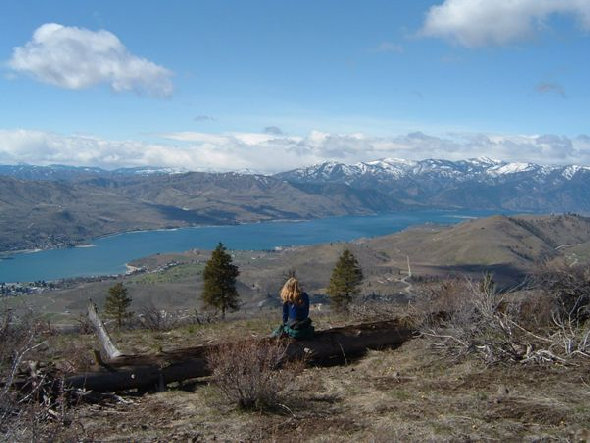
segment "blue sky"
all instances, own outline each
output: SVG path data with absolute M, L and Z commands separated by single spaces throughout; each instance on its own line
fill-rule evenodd
M 67 164 L 113 168 L 123 166 L 164 166 L 197 170 L 250 170 L 270 173 L 328 160 L 354 162 L 389 157 L 414 159 L 433 158 L 461 159 L 486 155 L 507 161 L 590 164 L 590 0 L 441 0 L 355 1 L 337 0 L 259 1 L 18 1 L 4 0 L 0 4 L 0 163 Z

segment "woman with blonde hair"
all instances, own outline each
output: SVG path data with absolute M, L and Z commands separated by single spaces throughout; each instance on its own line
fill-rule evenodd
M 273 333 L 273 336 L 281 336 L 286 335 L 296 339 L 309 338 L 313 335 L 314 329 L 308 316 L 310 303 L 308 294 L 301 290 L 299 283 L 295 277 L 290 277 L 286 282 L 280 292 L 280 297 L 283 303 L 283 314 L 282 318 L 283 322 Z

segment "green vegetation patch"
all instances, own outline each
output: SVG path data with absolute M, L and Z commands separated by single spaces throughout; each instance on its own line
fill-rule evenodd
M 199 263 L 189 263 L 187 264 L 181 264 L 159 271 L 152 272 L 135 276 L 130 279 L 131 283 L 142 285 L 150 285 L 166 283 L 173 283 L 186 281 L 187 279 L 194 278 L 196 279 L 201 274 L 205 264 Z

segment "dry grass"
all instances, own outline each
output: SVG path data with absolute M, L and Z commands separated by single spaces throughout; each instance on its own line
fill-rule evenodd
M 550 440 L 573 440 L 577 432 L 580 436 L 590 421 L 590 387 L 581 390 L 579 379 L 590 383 L 590 368 L 569 368 L 557 365 L 524 368 L 511 366 L 485 367 L 473 359 L 454 363 L 442 358 L 423 340 L 414 340 L 395 350 L 372 351 L 363 359 L 347 366 L 327 368 L 308 368 L 295 378 L 296 382 L 288 408 L 280 413 L 243 412 L 221 399 L 217 390 L 207 385 L 198 385 L 189 391 L 178 390 L 125 398 L 127 402 L 84 406 L 78 409 L 78 418 L 83 422 L 89 437 L 104 440 L 169 441 L 173 439 L 185 440 L 262 441 L 290 441 L 294 438 L 304 441 L 383 441 L 514 440 L 527 441 Z
M 98 404 L 81 404 L 71 412 L 71 420 L 83 426 L 85 439 L 107 441 L 131 440 L 136 441 L 209 441 L 214 439 L 226 441 L 290 441 L 294 439 L 319 442 L 346 441 L 388 441 L 511 440 L 527 441 L 554 440 L 572 441 L 590 431 L 590 369 L 588 365 L 566 366 L 560 364 L 526 365 L 515 364 L 487 366 L 470 354 L 459 360 L 449 359 L 424 339 L 415 339 L 394 350 L 371 351 L 363 358 L 347 365 L 328 368 L 307 368 L 290 377 L 291 385 L 280 401 L 283 407 L 245 412 L 222 396 L 211 379 L 171 387 L 169 391 L 141 395 L 133 394 L 107 399 Z M 164 332 L 124 331 L 115 338 L 134 352 L 176 347 L 265 336 L 272 330 L 279 316 L 275 311 L 269 311 L 253 318 L 234 317 L 231 321 L 199 325 L 190 325 Z M 313 312 L 314 323 L 321 328 L 332 327 L 363 319 L 379 319 L 379 304 L 362 306 L 350 316 L 340 316 L 327 312 Z M 55 360 L 63 360 L 74 340 L 79 350 L 91 348 L 92 337 L 57 336 L 49 338 L 47 346 Z M 400 315 L 399 309 L 388 314 Z

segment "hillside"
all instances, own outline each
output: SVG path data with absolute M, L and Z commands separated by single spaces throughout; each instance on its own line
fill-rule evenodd
M 163 389 L 102 395 L 88 393 L 88 401 L 77 401 L 60 410 L 66 420 L 51 420 L 53 438 L 66 441 L 124 440 L 143 441 L 290 441 L 293 435 L 304 441 L 503 441 L 584 441 L 589 437 L 590 395 L 587 386 L 590 374 L 586 359 L 579 357 L 568 364 L 526 364 L 520 363 L 486 364 L 471 354 L 458 357 L 446 354 L 446 349 L 427 337 L 411 339 L 397 348 L 368 351 L 362 358 L 345 357 L 341 365 L 286 368 L 276 373 L 279 378 L 277 406 L 261 406 L 262 410 L 246 411 L 225 397 L 214 377 L 188 381 Z M 115 337 L 126 353 L 171 352 L 174 348 L 265 337 L 276 324 L 271 311 L 254 312 L 246 318 L 233 317 L 227 321 L 201 324 L 191 323 L 164 330 L 145 330 L 117 331 Z M 92 334 L 47 334 L 36 357 L 67 371 L 96 370 L 91 351 L 97 344 Z M 311 317 L 320 331 L 359 321 L 355 317 L 314 310 Z M 232 358 L 251 361 L 252 355 L 238 349 Z M 267 385 L 265 365 L 261 367 L 258 387 Z M 249 382 L 230 373 L 234 377 L 227 385 L 236 386 L 235 380 Z M 386 304 L 371 305 L 383 314 Z
M 365 214 L 372 212 L 355 197 L 354 192 L 345 192 L 338 196 L 327 196 L 304 192 L 285 182 L 270 177 L 234 174 L 187 173 L 121 177 L 86 177 L 72 181 L 27 181 L 0 176 L 0 251 L 50 247 L 75 244 L 99 236 L 127 231 L 191 226 L 202 224 L 226 224 L 283 219 L 305 219 L 352 213 Z
M 274 392 L 279 394 L 278 405 L 253 412 L 244 411 L 222 395 L 214 376 L 170 385 L 169 389 L 104 395 L 87 392 L 89 401 L 77 401 L 60 410 L 64 418 L 43 423 L 59 440 L 209 440 L 280 441 L 294 430 L 306 441 L 402 441 L 543 440 L 584 441 L 590 434 L 587 353 L 535 362 L 502 360 L 496 365 L 485 361 L 475 351 L 458 354 L 444 335 L 422 335 L 393 348 L 368 351 L 363 357 L 347 355 L 321 366 L 281 367 L 284 380 Z M 84 326 L 83 312 L 90 296 L 101 306 L 107 290 L 116 281 L 123 281 L 133 299 L 132 309 L 137 313 L 168 311 L 156 328 L 146 329 L 138 325 L 112 333 L 126 355 L 156 355 L 173 355 L 175 348 L 265 338 L 281 319 L 277 291 L 288 272 L 295 269 L 306 290 L 312 294 L 312 318 L 317 331 L 390 317 L 414 326 L 432 306 L 421 298 L 438 290 L 429 278 L 458 273 L 480 279 L 483 271 L 492 270 L 496 281 L 517 281 L 543 261 L 564 260 L 569 264 L 590 262 L 590 219 L 573 215 L 545 216 L 526 215 L 469 220 L 450 227 L 427 225 L 384 237 L 358 240 L 350 244 L 331 244 L 283 249 L 275 252 L 232 251 L 241 272 L 237 286 L 245 304 L 224 321 L 209 318 L 197 305 L 200 284 L 200 273 L 211 251 L 190 251 L 180 254 L 150 256 L 133 263 L 152 271 L 93 283 L 72 284 L 71 289 L 33 296 L 8 298 L 8 306 L 32 308 L 43 315 L 42 346 L 35 346 L 35 360 L 70 373 L 98 371 L 92 352 L 97 339 L 89 334 L 58 333 L 60 322 Z M 327 301 L 322 294 L 336 258 L 345 246 L 351 248 L 361 263 L 366 277 L 362 290 L 348 314 L 338 313 L 321 306 Z M 543 291 L 526 291 L 503 294 L 502 298 L 520 306 L 510 314 L 534 331 L 535 344 L 543 346 L 559 332 L 543 304 Z M 529 341 L 531 332 L 514 328 L 513 349 L 537 350 Z M 251 348 L 233 348 L 233 359 L 249 361 Z M 474 297 L 471 286 L 467 292 L 451 292 L 464 303 Z M 466 320 L 469 332 L 478 331 L 477 315 Z M 487 338 L 493 345 L 497 334 L 490 337 L 483 332 L 473 339 Z M 412 269 L 413 280 L 407 277 L 408 256 Z M 560 336 L 553 343 L 563 351 Z M 15 430 L 22 430 L 22 422 L 15 420 Z M 448 295 L 440 290 L 439 297 L 448 302 Z M 398 303 L 409 296 L 415 303 Z
M 590 168 L 578 165 L 560 166 L 545 166 L 528 163 L 509 163 L 482 158 L 454 162 L 434 159 L 415 161 L 388 159 L 351 165 L 330 162 L 269 176 L 253 174 L 189 172 L 154 168 L 137 168 L 108 171 L 97 168 L 57 166 L 0 166 L 0 251 L 51 247 L 75 244 L 103 235 L 136 230 L 182 227 L 206 224 L 226 224 L 275 220 L 309 219 L 337 215 L 362 215 L 422 208 L 456 208 L 537 212 L 590 212 Z
M 581 365 L 576 366 L 548 365 L 544 367 L 484 366 L 473 360 L 443 360 L 439 352 L 421 340 L 414 340 L 397 349 L 370 352 L 368 356 L 358 361 L 349 361 L 347 365 L 328 368 L 307 368 L 283 388 L 281 400 L 283 407 L 277 411 L 248 413 L 240 410 L 223 399 L 211 383 L 197 383 L 165 392 L 148 393 L 141 396 L 123 396 L 123 401 L 96 405 L 80 405 L 69 434 L 94 439 L 157 441 L 175 440 L 268 441 L 288 441 L 293 434 L 303 441 L 365 441 L 378 442 L 401 441 L 480 441 L 485 440 L 508 441 L 583 441 L 589 435 L 588 422 L 590 415 L 588 405 L 589 393 L 580 380 L 588 380 L 588 371 Z M 228 329 L 240 327 L 248 335 L 260 334 L 250 326 L 228 324 L 215 330 L 219 335 L 226 336 Z M 196 340 L 189 336 L 184 343 Z
M 443 229 L 436 227 L 421 227 L 367 242 L 373 247 L 395 255 L 408 255 L 413 263 L 431 266 L 452 268 L 454 267 L 508 265 L 522 272 L 528 271 L 541 262 L 566 253 L 571 245 L 585 245 L 590 239 L 590 218 L 572 215 L 546 216 L 520 215 L 518 216 L 497 216 L 466 221 Z

